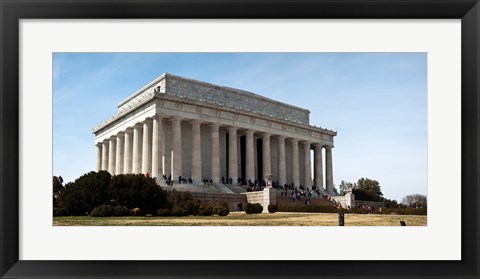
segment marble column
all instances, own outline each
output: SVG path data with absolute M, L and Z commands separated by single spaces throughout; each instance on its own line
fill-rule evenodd
M 214 183 L 218 183 L 220 180 L 220 166 L 219 145 L 219 125 L 217 124 L 212 124 L 210 125 L 211 129 L 211 149 L 211 179 L 212 179 Z
M 130 173 L 132 173 L 132 133 L 131 129 L 128 128 L 124 133 L 124 166 L 123 170 L 125 174 Z
M 332 147 L 327 145 L 326 147 L 325 145 L 326 153 L 326 190 L 328 194 L 332 194 L 334 193 L 333 188 L 333 175 L 332 156 Z
M 237 185 L 238 175 L 238 158 L 237 153 L 238 149 L 237 144 L 237 128 L 233 127 L 228 127 L 229 137 L 229 177 L 227 178 L 232 178 L 233 184 Z
M 323 187 L 323 170 L 322 153 L 322 149 L 323 147 L 321 143 L 315 143 L 314 146 L 314 175 L 315 185 L 317 189 L 319 189 L 322 194 L 324 190 Z
M 246 166 L 245 164 L 246 170 L 246 178 L 245 178 L 248 184 L 248 180 L 255 181 L 254 158 L 254 131 L 252 130 L 247 130 L 246 133 Z
M 109 139 L 109 157 L 108 161 L 109 161 L 108 167 L 108 171 L 109 171 L 111 175 L 115 175 L 115 166 L 116 166 L 115 162 L 116 158 L 115 157 L 116 153 L 115 148 L 115 138 L 113 137 Z
M 123 169 L 124 165 L 124 148 L 123 143 L 124 137 L 122 133 L 119 133 L 116 137 L 116 161 L 115 174 L 117 175 L 122 174 L 124 173 Z
M 108 171 L 108 142 L 106 139 L 103 143 L 102 141 L 102 165 L 101 169 L 107 171 Z
M 172 180 L 177 181 L 178 181 L 179 176 L 183 176 L 182 163 L 183 165 L 182 158 L 182 146 L 181 125 L 182 119 L 175 117 L 171 119 L 172 123 L 173 135 L 173 161 Z
M 272 175 L 271 162 L 270 142 L 270 140 L 271 134 L 267 133 L 264 133 L 262 143 L 263 141 L 263 174 L 264 176 L 268 175 Z M 261 179 L 265 179 L 264 177 Z
M 311 191 L 312 187 L 311 166 L 311 157 L 310 153 L 311 149 L 311 144 L 309 141 L 305 141 L 304 144 L 304 177 L 305 184 L 304 186 L 306 190 L 307 186 Z
M 278 180 L 280 185 L 282 186 L 287 183 L 286 182 L 286 166 L 285 145 L 285 137 L 283 136 L 278 136 L 278 155 L 279 153 L 278 160 Z
M 150 143 L 151 128 L 152 126 L 150 122 L 144 122 L 143 127 L 143 134 L 142 155 L 142 173 L 146 175 L 148 173 L 150 176 L 151 172 L 151 162 L 152 164 L 151 157 L 151 141 Z
M 99 142 L 97 145 L 96 143 L 96 170 L 97 172 L 101 170 L 102 168 L 102 146 Z
M 293 183 L 295 188 L 297 188 L 300 186 L 299 171 L 299 154 L 298 143 L 298 139 L 291 139 L 292 149 L 292 181 Z
M 142 145 L 141 138 L 141 127 L 137 125 L 133 127 L 133 141 L 132 162 L 132 173 L 138 174 L 141 173 L 141 143 Z
M 161 160 L 163 154 L 161 149 L 160 146 L 162 143 L 160 139 L 161 139 L 161 134 L 163 131 L 162 122 L 162 118 L 161 118 L 157 116 L 153 118 L 152 131 L 152 165 L 151 176 L 157 178 L 157 183 L 162 175 L 162 171 Z
M 202 171 L 201 150 L 201 122 L 199 121 L 192 121 L 192 174 L 191 176 L 193 181 L 199 183 L 202 179 L 201 175 Z

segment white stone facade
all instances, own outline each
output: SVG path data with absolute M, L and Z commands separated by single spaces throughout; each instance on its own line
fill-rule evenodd
M 174 181 L 180 176 L 199 182 L 204 178 L 211 179 L 218 184 L 223 176 L 226 180 L 231 177 L 235 182 L 241 177 L 244 181 L 260 179 L 269 174 L 281 185 L 294 183 L 295 188 L 301 185 L 310 187 L 314 184 L 322 190 L 326 185 L 327 192 L 333 192 L 333 179 L 332 154 L 334 131 L 309 125 L 309 111 L 244 91 L 185 78 L 169 74 L 164 74 L 118 105 L 118 113 L 93 129 L 97 151 L 97 170 L 106 170 L 113 174 L 132 173 L 148 173 L 153 177 L 171 176 Z M 325 148 L 325 183 L 323 178 L 322 152 Z M 314 170 L 312 174 L 310 166 L 312 148 L 314 152 Z

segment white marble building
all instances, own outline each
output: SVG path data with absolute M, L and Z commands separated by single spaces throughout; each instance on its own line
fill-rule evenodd
M 313 184 L 323 190 L 325 186 L 328 193 L 332 193 L 333 181 L 332 154 L 334 131 L 309 125 L 309 110 L 300 108 L 245 91 L 194 80 L 165 73 L 120 103 L 116 114 L 93 129 L 97 151 L 96 162 L 96 170 L 107 170 L 112 174 L 135 173 L 148 173 L 153 177 L 171 176 L 175 181 L 180 176 L 201 182 L 203 178 L 212 179 L 217 184 L 223 176 L 226 180 L 231 177 L 236 183 L 238 177 L 247 180 L 263 179 L 265 175 L 271 174 L 273 181 L 278 181 L 280 185 L 294 183 L 295 187 L 302 185 L 310 188 Z M 311 171 L 311 150 L 313 150 L 313 175 Z M 325 167 L 321 161 L 325 152 Z

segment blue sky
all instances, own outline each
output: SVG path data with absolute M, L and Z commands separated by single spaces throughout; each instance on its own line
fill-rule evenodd
M 337 186 L 341 180 L 354 182 L 363 177 L 379 180 L 385 197 L 399 200 L 406 195 L 416 193 L 427 194 L 427 53 L 53 53 L 53 175 L 61 175 L 66 182 L 94 169 L 96 156 L 92 128 L 116 113 L 118 103 L 160 75 L 164 72 L 249 91 L 283 102 L 310 109 L 310 124 L 338 131 L 333 152 L 334 182 Z

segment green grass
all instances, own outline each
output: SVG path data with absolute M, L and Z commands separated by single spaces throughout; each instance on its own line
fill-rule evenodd
M 246 214 L 243 212 L 234 212 L 224 217 L 216 216 L 207 217 L 203 216 L 171 217 L 98 217 L 81 216 L 53 217 L 53 226 L 338 226 L 338 214 L 334 213 L 301 213 L 279 212 L 272 214 Z M 400 226 L 400 220 L 404 220 L 408 226 L 427 226 L 427 216 L 413 215 L 387 215 L 365 214 L 345 214 L 345 226 Z

